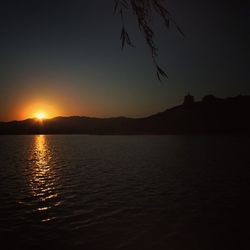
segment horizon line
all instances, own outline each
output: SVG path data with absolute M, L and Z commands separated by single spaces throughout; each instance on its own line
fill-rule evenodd
M 120 115 L 120 116 L 99 117 L 94 116 L 76 115 L 68 115 L 70 116 L 64 115 L 60 115 L 49 118 L 44 118 L 42 119 L 43 121 L 50 120 L 58 118 L 71 118 L 76 117 L 80 118 L 99 119 L 115 119 L 119 118 L 132 119 L 141 119 L 149 117 L 156 114 L 161 113 L 176 107 L 184 105 L 183 104 L 182 102 L 181 104 L 170 107 L 158 112 L 146 115 L 147 116 L 132 117 Z M 200 100 L 195 101 L 195 99 L 194 98 L 194 103 L 198 103 L 203 101 L 204 97 L 209 96 L 213 96 L 214 98 L 224 100 L 232 98 L 243 97 L 250 97 L 250 95 L 245 95 L 239 94 L 234 96 L 222 97 L 218 97 L 211 94 L 207 94 Z M 20 122 L 31 120 L 40 120 L 36 117 L 30 117 L 20 120 L 14 119 L 5 121 L 1 120 L 0 123 Z M 187 94 L 184 98 L 189 95 L 191 94 L 189 93 L 187 93 Z

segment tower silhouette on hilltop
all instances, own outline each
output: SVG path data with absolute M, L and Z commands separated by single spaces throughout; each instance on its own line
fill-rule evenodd
M 194 104 L 194 96 L 190 95 L 190 93 L 187 93 L 189 94 L 185 96 L 184 99 L 183 105 L 188 106 L 190 106 Z

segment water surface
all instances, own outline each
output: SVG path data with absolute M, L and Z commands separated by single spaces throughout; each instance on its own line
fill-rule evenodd
M 249 196 L 250 158 L 249 153 L 250 137 L 198 136 L 90 136 L 78 135 L 56 136 L 0 136 L 0 233 L 5 249 L 27 247 L 63 249 L 155 249 L 247 249 L 249 229 Z

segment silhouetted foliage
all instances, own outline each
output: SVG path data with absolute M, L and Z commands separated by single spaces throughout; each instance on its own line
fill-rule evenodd
M 155 65 L 157 78 L 161 81 L 161 77 L 168 77 L 164 70 L 158 65 L 156 58 L 158 55 L 158 49 L 154 41 L 154 32 L 151 26 L 151 21 L 153 12 L 160 16 L 164 22 L 165 26 L 168 28 L 170 27 L 170 23 L 173 23 L 174 25 L 181 34 L 184 35 L 184 33 L 171 16 L 170 12 L 167 9 L 165 5 L 165 0 L 114 0 L 115 2 L 114 12 L 120 14 L 121 18 L 122 26 L 121 37 L 120 37 L 122 44 L 122 48 L 124 48 L 125 44 L 134 47 L 133 43 L 132 43 L 128 32 L 127 31 L 124 19 L 125 12 L 131 10 L 135 14 L 138 24 L 140 31 L 143 32 L 145 40 L 150 50 L 154 65 Z

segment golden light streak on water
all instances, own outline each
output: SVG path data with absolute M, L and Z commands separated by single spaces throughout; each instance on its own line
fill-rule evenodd
M 43 212 L 46 218 L 41 219 L 44 222 L 52 220 L 46 217 L 46 212 L 54 207 L 58 207 L 57 206 L 62 203 L 58 203 L 59 195 L 56 190 L 56 188 L 58 177 L 53 165 L 51 165 L 53 159 L 53 155 L 51 150 L 49 146 L 48 139 L 45 135 L 38 135 L 34 137 L 34 142 L 32 148 L 30 152 L 29 165 L 29 169 L 30 173 L 28 177 L 29 186 L 33 197 L 37 199 L 39 205 L 36 211 Z

